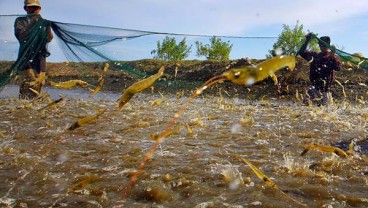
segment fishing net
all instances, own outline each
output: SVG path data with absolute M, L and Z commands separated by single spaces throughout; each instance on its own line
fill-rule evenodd
M 62 23 L 46 20 L 37 15 L 0 15 L 0 44 L 5 53 L 1 53 L 0 60 L 16 60 L 14 64 L 1 75 L 0 82 L 0 88 L 6 85 L 21 69 L 25 68 L 29 60 L 33 60 L 37 57 L 39 53 L 48 53 L 48 43 L 47 42 L 48 38 L 47 27 L 51 27 L 55 40 L 68 61 L 73 62 L 110 62 L 119 66 L 119 68 L 138 78 L 147 76 L 147 74 L 121 62 L 117 62 L 115 58 L 111 54 L 117 54 L 118 50 L 114 50 L 114 43 L 157 33 L 133 30 L 128 30 L 104 27 Z M 34 21 L 34 23 L 25 36 L 20 39 L 20 48 L 18 41 L 14 35 L 14 26 L 17 19 L 23 18 L 27 21 Z M 14 55 L 18 50 L 18 56 Z
M 212 36 L 200 35 L 182 34 L 155 32 L 115 28 L 67 23 L 46 20 L 39 17 L 38 21 L 30 28 L 26 36 L 22 37 L 23 44 L 19 48 L 19 43 L 14 34 L 14 24 L 17 18 L 29 18 L 31 15 L 0 15 L 0 46 L 3 50 L 0 54 L 0 61 L 8 60 L 16 62 L 9 68 L 1 71 L 0 84 L 0 90 L 16 75 L 28 64 L 28 60 L 34 60 L 40 51 L 47 54 L 49 50 L 52 54 L 51 58 L 55 56 L 55 53 L 62 53 L 69 62 L 107 62 L 111 65 L 117 66 L 118 70 L 123 70 L 129 74 L 136 78 L 144 78 L 155 73 L 133 67 L 123 60 L 124 54 L 133 52 L 132 45 L 146 47 L 148 43 L 154 48 L 157 41 L 149 38 L 156 35 L 189 37 L 190 36 L 205 37 L 207 38 Z M 345 60 L 362 68 L 368 69 L 368 63 L 366 58 L 344 52 L 336 49 L 336 53 Z M 170 80 L 168 81 L 160 81 L 161 84 L 182 86 L 182 81 L 178 80 Z M 48 33 L 46 28 L 50 26 L 54 35 L 54 39 L 49 45 L 47 42 Z M 216 37 L 233 38 L 276 38 L 274 37 L 247 37 L 225 36 L 218 36 Z M 135 53 L 140 53 L 139 48 Z M 143 37 L 146 40 L 142 41 Z
M 75 62 L 108 62 L 112 70 L 122 70 L 136 79 L 145 78 L 154 74 L 155 71 L 134 67 L 126 61 L 124 61 L 124 56 L 136 57 L 135 61 L 143 57 L 135 54 L 142 54 L 144 47 L 147 53 L 147 48 L 155 48 L 158 40 L 162 39 L 163 36 L 179 36 L 183 37 L 194 36 L 197 38 L 208 38 L 212 36 L 204 35 L 178 34 L 125 29 L 77 24 L 65 23 L 47 20 L 40 18 L 37 23 L 28 31 L 27 36 L 22 41 L 26 43 L 24 47 L 19 48 L 19 43 L 14 34 L 14 24 L 17 18 L 23 18 L 31 16 L 29 15 L 0 15 L 0 45 L 4 52 L 0 53 L 0 61 L 16 61 L 13 65 L 0 75 L 0 90 L 27 65 L 27 60 L 32 60 L 38 55 L 37 51 L 44 48 L 48 48 L 52 55 L 48 60 L 62 56 L 62 61 Z M 189 84 L 180 79 L 169 80 L 161 79 L 156 83 L 165 86 L 174 86 L 178 87 L 192 85 L 200 85 L 194 81 Z M 50 26 L 55 37 L 49 45 L 46 40 L 48 35 L 45 29 Z M 247 37 L 219 36 L 227 38 L 249 38 Z
M 31 28 L 28 33 L 30 37 L 37 37 L 26 39 L 28 47 L 24 47 L 19 50 L 19 44 L 14 35 L 14 23 L 17 18 L 28 16 L 26 15 L 0 15 L 0 45 L 3 51 L 0 55 L 0 61 L 8 60 L 16 62 L 11 67 L 1 74 L 0 81 L 0 90 L 27 64 L 24 60 L 32 60 L 37 53 L 37 47 L 43 48 L 44 46 L 48 47 L 52 55 L 48 59 L 49 62 L 62 62 L 58 60 L 54 61 L 54 57 L 59 57 L 60 53 L 67 62 L 108 62 L 111 70 L 122 70 L 136 79 L 145 78 L 154 74 L 155 71 L 143 69 L 136 65 L 130 63 L 123 57 L 134 57 L 129 60 L 141 60 L 142 56 L 136 54 L 147 53 L 147 49 L 151 49 L 148 53 L 150 55 L 151 50 L 157 47 L 157 42 L 163 39 L 163 36 L 177 36 L 185 38 L 189 37 L 192 42 L 199 41 L 214 37 L 209 35 L 201 35 L 170 33 L 136 30 L 106 27 L 66 23 L 46 20 L 40 18 L 37 26 Z M 183 86 L 195 86 L 200 85 L 200 81 L 191 79 L 190 83 L 180 79 L 168 79 L 162 78 L 156 83 L 165 86 L 174 86 L 179 88 Z M 274 39 L 277 37 L 251 37 L 229 36 L 216 36 L 216 37 L 234 40 L 245 39 Z M 45 28 L 50 25 L 51 26 L 54 38 L 50 44 L 42 43 L 47 35 Z M 25 58 L 21 58 L 24 54 Z
M 316 39 L 325 46 L 329 48 L 330 50 L 335 51 L 335 52 L 342 60 L 352 64 L 356 66 L 364 69 L 368 69 L 368 59 L 364 57 L 360 54 L 351 54 L 335 48 L 334 46 L 327 43 L 323 41 L 314 34 L 311 36 Z

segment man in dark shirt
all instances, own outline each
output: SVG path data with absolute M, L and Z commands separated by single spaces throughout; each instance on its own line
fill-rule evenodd
M 51 31 L 50 22 L 42 18 L 40 14 L 41 6 L 38 0 L 24 0 L 24 9 L 27 13 L 27 16 L 18 17 L 15 21 L 14 28 L 15 35 L 20 44 L 18 58 L 17 62 L 21 77 L 21 82 L 19 94 L 19 97 L 23 99 L 31 99 L 37 96 L 37 92 L 40 92 L 45 81 L 46 65 L 46 57 L 50 55 L 47 49 L 47 43 L 53 39 L 53 35 Z M 35 83 L 36 79 L 38 79 L 40 83 Z
M 318 105 L 328 105 L 330 101 L 329 102 L 329 97 L 331 97 L 330 88 L 334 80 L 334 71 L 340 71 L 341 63 L 339 59 L 335 54 L 334 51 L 329 50 L 328 46 L 330 43 L 330 37 L 326 36 L 321 37 L 319 41 L 319 46 L 322 52 L 305 51 L 312 37 L 312 33 L 306 34 L 306 40 L 300 49 L 298 53 L 302 57 L 310 63 L 310 80 L 313 86 L 309 87 L 308 92 L 309 96 L 306 102 L 309 103 L 314 100 L 318 100 Z

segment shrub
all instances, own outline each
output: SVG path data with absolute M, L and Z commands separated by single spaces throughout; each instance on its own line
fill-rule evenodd
M 157 49 L 151 51 L 151 54 L 155 54 L 154 58 L 169 61 L 179 61 L 183 60 L 188 57 L 191 51 L 191 47 L 192 46 L 188 47 L 186 42 L 186 38 L 185 38 L 177 44 L 175 38 L 171 38 L 167 36 L 166 36 L 164 40 L 162 41 L 162 45 L 159 40 L 157 43 Z
M 301 23 L 299 26 L 299 21 L 297 21 L 297 23 L 293 29 L 290 28 L 290 26 L 284 24 L 283 26 L 283 30 L 281 33 L 278 37 L 277 41 L 273 45 L 273 50 L 269 50 L 269 55 L 265 55 L 269 58 L 274 57 L 280 55 L 296 55 L 296 54 L 302 45 L 305 41 L 305 35 L 308 34 L 303 32 L 303 26 Z M 318 44 L 316 40 L 312 39 L 307 49 L 310 50 L 315 50 L 313 51 L 319 50 Z
M 195 42 L 197 49 L 197 57 L 204 56 L 209 60 L 229 60 L 229 56 L 233 45 L 228 41 L 229 42 L 224 42 L 219 38 L 217 38 L 214 36 L 210 38 L 210 45 L 206 44 L 206 46 L 199 42 Z

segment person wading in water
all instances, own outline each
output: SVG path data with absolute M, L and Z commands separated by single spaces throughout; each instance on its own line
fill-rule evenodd
M 15 31 L 15 35 L 20 44 L 18 57 L 17 61 L 19 69 L 21 80 L 19 95 L 19 99 L 31 99 L 38 96 L 36 92 L 40 93 L 45 82 L 46 64 L 46 59 L 50 54 L 47 49 L 47 45 L 53 38 L 53 34 L 51 31 L 51 22 L 42 18 L 40 14 L 41 6 L 39 0 L 24 0 L 24 9 L 28 15 L 19 17 L 15 21 L 14 27 Z M 37 78 L 40 82 L 35 82 Z
M 305 51 L 312 37 L 312 33 L 308 33 L 306 36 L 306 40 L 298 52 L 298 54 L 310 63 L 310 80 L 312 84 L 308 89 L 308 94 L 305 98 L 304 103 L 310 104 L 317 99 L 317 105 L 328 105 L 331 101 L 330 88 L 335 78 L 334 71 L 339 71 L 341 67 L 341 63 L 339 59 L 335 54 L 333 50 L 332 51 L 326 46 L 330 44 L 330 37 L 324 36 L 320 38 L 319 45 L 321 52 Z

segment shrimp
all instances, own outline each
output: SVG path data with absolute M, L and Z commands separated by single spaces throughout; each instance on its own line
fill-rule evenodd
M 289 199 L 294 203 L 302 206 L 305 207 L 306 205 L 298 201 L 290 196 L 281 189 L 268 177 L 260 170 L 249 161 L 247 159 L 243 158 L 241 158 L 252 170 L 258 177 L 268 185 L 271 187 L 276 189 L 280 191 L 283 195 Z
M 147 88 L 151 87 L 155 82 L 158 79 L 163 75 L 164 70 L 164 66 L 162 66 L 157 73 L 145 79 L 139 81 L 127 88 L 119 100 L 118 108 L 120 109 L 137 93 L 142 91 Z
M 278 190 L 278 186 L 268 177 L 260 170 L 246 159 L 245 158 L 241 158 L 253 171 L 260 179 L 273 188 L 277 188 Z
M 104 83 L 104 81 L 103 77 L 100 77 L 98 80 L 98 84 L 96 88 L 91 92 L 90 96 L 94 96 L 96 94 L 101 90 Z
M 350 142 L 348 150 L 346 151 L 347 155 L 349 155 L 354 156 L 355 152 L 354 147 L 356 144 L 355 143 L 355 139 L 351 139 L 353 140 Z
M 30 85 L 34 86 L 38 86 L 39 85 L 45 81 L 47 77 L 45 76 L 40 76 L 36 78 L 35 79 L 35 80 L 31 82 L 30 81 Z
M 173 130 L 169 131 L 166 132 L 164 136 L 167 137 L 171 136 L 172 135 L 176 134 L 180 132 L 181 128 L 180 126 L 176 126 Z M 150 137 L 150 139 L 155 141 L 162 135 L 156 134 L 151 134 Z
M 30 92 L 31 91 L 38 96 L 40 96 L 40 93 L 36 90 L 32 88 L 29 88 Z
M 89 85 L 88 83 L 81 80 L 69 80 L 69 81 L 57 83 L 52 81 L 50 81 L 48 82 L 52 85 L 51 86 L 59 88 L 67 89 L 78 86 L 85 87 Z
M 278 82 L 275 72 L 279 70 L 284 68 L 288 68 L 292 71 L 294 69 L 296 64 L 296 60 L 294 56 L 278 56 L 271 59 L 262 62 L 256 65 L 230 69 L 230 70 L 223 73 L 222 76 L 226 77 L 226 80 L 230 80 L 232 82 L 236 84 L 245 85 L 252 85 L 255 83 L 263 80 L 270 76 L 273 80 L 276 86 Z
M 334 81 L 339 84 L 342 88 L 342 90 L 344 97 L 347 97 L 347 95 L 345 91 L 344 86 L 341 84 L 342 83 L 337 80 Z
M 322 145 L 308 144 L 307 148 L 301 153 L 301 156 L 305 155 L 308 151 L 312 149 L 315 150 L 325 152 L 335 153 L 337 155 L 342 158 L 347 158 L 348 156 L 346 152 L 337 147 Z
M 103 74 L 104 76 L 107 71 L 109 67 L 109 63 L 105 63 L 103 71 Z
M 96 115 L 94 115 L 85 117 L 80 119 L 67 129 L 72 130 L 73 130 L 80 127 L 97 119 L 107 110 L 105 109 L 100 110 Z
M 58 99 L 51 102 L 47 105 L 37 110 L 40 111 L 41 111 L 45 109 L 58 103 L 62 101 L 63 101 L 64 98 L 62 97 Z
M 101 90 L 104 83 L 105 74 L 107 71 L 109 67 L 109 64 L 107 63 L 105 63 L 102 75 L 98 80 L 98 85 L 95 89 L 94 92 L 93 90 L 90 96 L 93 96 Z

